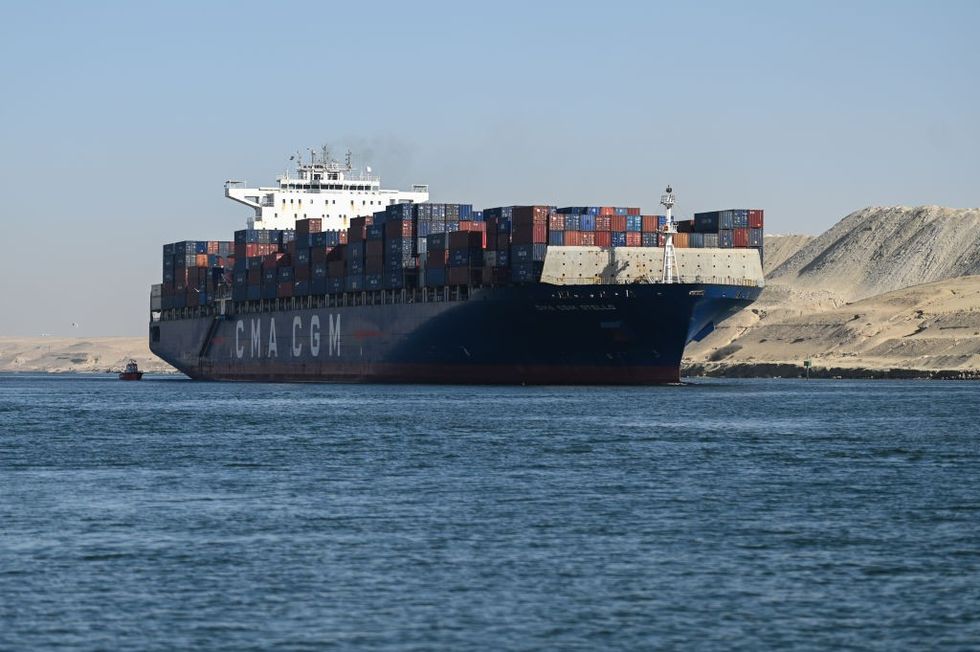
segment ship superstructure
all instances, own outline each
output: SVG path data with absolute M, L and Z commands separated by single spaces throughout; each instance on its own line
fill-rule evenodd
M 315 218 L 322 220 L 323 228 L 327 230 L 340 230 L 348 227 L 352 218 L 380 211 L 389 205 L 399 203 L 421 203 L 429 200 L 428 185 L 415 183 L 408 191 L 382 188 L 380 177 L 368 166 L 359 169 L 352 166 L 351 152 L 348 152 L 343 163 L 332 158 L 327 147 L 322 147 L 319 153 L 311 148 L 306 156 L 298 153 L 289 159 L 297 165 L 295 177 L 287 171 L 277 179 L 277 186 L 250 188 L 244 186 L 243 182 L 232 180 L 225 181 L 225 196 L 254 209 L 254 215 L 247 221 L 249 228 L 260 229 L 293 229 L 297 220 Z

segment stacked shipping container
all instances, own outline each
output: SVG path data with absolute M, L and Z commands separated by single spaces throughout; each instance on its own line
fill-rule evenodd
M 354 218 L 346 231 L 323 231 L 320 219 L 297 220 L 295 230 L 236 230 L 234 242 L 186 241 L 163 246 L 163 281 L 159 294 L 162 309 L 201 306 L 229 289 L 234 301 L 298 297 L 367 290 L 530 283 L 539 282 L 548 246 L 647 247 L 663 246 L 666 217 L 659 215 L 644 215 L 635 207 L 596 207 L 509 206 L 474 211 L 471 204 L 394 204 L 373 215 Z M 678 221 L 674 247 L 713 248 L 753 247 L 762 250 L 763 210 L 734 209 L 695 214 L 692 220 Z

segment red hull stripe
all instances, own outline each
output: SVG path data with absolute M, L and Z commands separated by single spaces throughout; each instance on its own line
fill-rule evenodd
M 350 382 L 373 383 L 520 384 L 575 385 L 627 385 L 672 383 L 680 381 L 680 369 L 675 366 L 639 366 L 511 365 L 457 365 L 399 364 L 383 363 L 360 365 L 308 365 L 302 371 L 291 366 L 272 363 L 251 366 L 231 365 L 218 365 L 186 371 L 192 378 L 206 380 L 225 380 L 263 382 Z

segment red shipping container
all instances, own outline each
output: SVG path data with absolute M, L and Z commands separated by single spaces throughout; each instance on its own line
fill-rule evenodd
M 610 215 L 610 230 L 613 232 L 622 232 L 626 231 L 626 222 L 627 224 L 626 216 L 618 215 Z
M 469 221 L 465 220 L 459 222 L 459 231 L 473 231 L 486 232 L 486 223 L 479 221 Z
M 581 246 L 581 239 L 582 231 L 564 231 L 564 246 Z
M 248 271 L 247 282 L 250 285 L 261 285 L 262 277 L 262 272 L 261 268 L 253 268 Z
M 515 221 L 513 226 L 512 241 L 513 244 L 545 244 L 547 241 L 547 222 L 528 224 L 519 224 Z
M 595 231 L 600 232 L 611 232 L 611 221 L 610 216 L 606 215 L 601 215 L 595 217 Z
M 637 247 L 641 246 L 642 242 L 642 234 L 639 232 L 626 232 L 626 247 Z
M 744 248 L 749 246 L 749 228 L 737 228 L 733 230 L 733 246 L 737 248 Z
M 635 216 L 636 215 L 640 215 L 642 210 L 638 207 L 627 207 L 626 211 L 627 215 Z
M 603 206 L 605 207 L 600 207 L 599 214 L 601 216 L 615 216 L 615 208 L 613 207 Z M 614 230 L 616 229 L 611 229 Z
M 611 235 L 612 235 L 610 231 L 595 231 L 595 244 L 600 247 L 611 247 Z
M 310 267 L 307 265 L 296 265 L 294 269 L 295 281 L 309 281 L 311 277 Z
M 549 217 L 549 230 L 554 231 L 563 231 L 565 227 L 565 215 L 556 213 Z
M 486 223 L 478 221 L 461 221 L 460 224 L 459 231 L 464 232 L 477 232 L 481 233 L 480 243 L 479 246 L 485 249 L 487 248 L 487 236 Z M 477 244 L 473 244 L 474 248 Z
M 596 246 L 596 241 L 595 232 L 581 232 L 580 239 L 581 237 L 581 245 L 586 246 Z
M 286 281 L 278 283 L 277 290 L 277 297 L 282 298 L 293 297 L 294 281 Z
M 645 233 L 656 233 L 659 229 L 658 220 L 658 216 L 654 215 L 644 215 L 642 218 L 642 223 L 641 230 Z
M 195 266 L 200 267 L 208 267 L 208 254 L 197 254 L 195 257 Z
M 748 221 L 749 228 L 763 228 L 764 222 L 764 211 L 759 209 L 754 210 L 749 210 Z

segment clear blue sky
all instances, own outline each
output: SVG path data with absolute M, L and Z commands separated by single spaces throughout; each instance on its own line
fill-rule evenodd
M 160 244 L 174 240 L 228 238 L 247 218 L 247 209 L 223 198 L 222 180 L 243 177 L 253 184 L 270 184 L 294 150 L 323 144 L 354 149 L 356 160 L 373 165 L 387 186 L 430 183 L 434 200 L 469 201 L 480 206 L 530 202 L 638 204 L 653 212 L 662 187 L 670 181 L 680 196 L 680 213 L 734 206 L 766 208 L 768 232 L 820 232 L 854 209 L 879 204 L 980 205 L 980 2 L 833 2 L 579 3 L 485 2 L 99 3 L 7 3 L 0 27 L 0 174 L 1 184 L 0 335 L 137 335 L 145 333 L 148 286 L 160 278 Z

